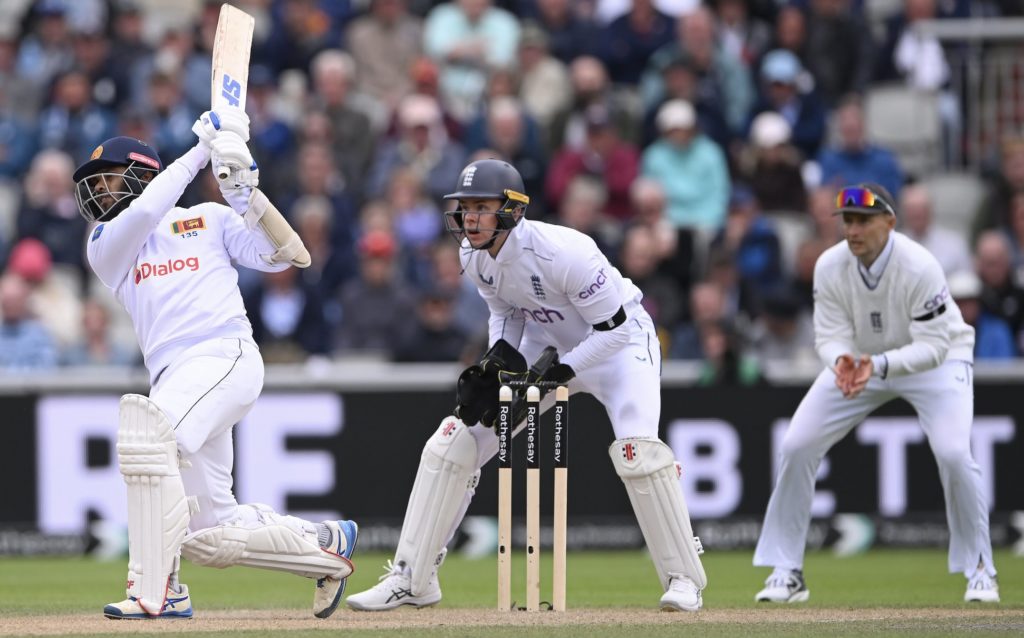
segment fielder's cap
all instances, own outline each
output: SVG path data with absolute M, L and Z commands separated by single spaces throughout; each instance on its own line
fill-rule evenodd
M 663 133 L 675 129 L 692 129 L 696 124 L 696 113 L 692 104 L 688 101 L 680 99 L 675 99 L 667 102 L 660 107 L 656 117 L 656 123 L 659 130 Z
M 163 170 L 163 165 L 158 155 L 154 149 L 143 141 L 134 138 L 123 136 L 118 136 L 107 140 L 95 148 L 89 159 L 76 170 L 73 176 L 75 182 L 104 168 L 115 166 L 126 166 L 134 162 L 152 169 L 157 172 Z
M 982 282 L 975 272 L 967 270 L 963 270 L 951 274 L 948 279 L 948 289 L 951 296 L 955 299 L 975 299 L 981 297 L 982 287 Z
M 887 214 L 896 215 L 896 206 L 892 196 L 882 185 L 875 183 L 863 183 L 852 186 L 842 187 L 836 197 L 836 210 L 834 214 L 839 215 L 847 212 L 865 214 Z
M 360 239 L 358 245 L 360 254 L 365 257 L 372 258 L 390 258 L 395 254 L 396 246 L 394 237 L 388 232 L 381 230 L 375 230 L 367 233 Z
M 52 256 L 48 247 L 36 238 L 26 238 L 19 241 L 12 249 L 8 263 L 8 269 L 31 283 L 38 283 L 44 280 L 51 270 L 52 262 Z
M 773 111 L 766 111 L 757 115 L 751 123 L 750 140 L 757 148 L 771 148 L 790 142 L 792 131 L 791 126 L 781 114 Z
M 786 84 L 794 84 L 802 71 L 802 66 L 798 58 L 790 51 L 783 49 L 776 49 L 766 54 L 762 62 L 761 77 L 767 82 L 774 82 Z

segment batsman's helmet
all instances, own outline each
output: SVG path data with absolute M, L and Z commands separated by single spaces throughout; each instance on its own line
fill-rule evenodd
M 76 186 L 75 194 L 80 214 L 89 221 L 108 221 L 114 218 L 139 196 L 152 178 L 164 168 L 156 151 L 144 142 L 135 138 L 119 136 L 105 141 L 94 150 L 89 159 L 76 170 L 73 176 Z M 121 166 L 126 167 L 123 174 L 108 169 Z
M 496 159 L 483 159 L 471 163 L 464 168 L 458 179 L 457 190 L 444 196 L 444 200 L 483 199 L 495 199 L 503 201 L 497 212 L 497 229 L 502 232 L 507 232 L 514 228 L 519 218 L 523 215 L 529 203 L 529 198 L 526 194 L 523 180 L 517 169 L 507 162 Z M 445 213 L 447 230 L 460 241 L 463 230 L 463 217 L 464 211 L 460 204 L 453 210 Z M 520 212 L 519 217 L 514 214 Z

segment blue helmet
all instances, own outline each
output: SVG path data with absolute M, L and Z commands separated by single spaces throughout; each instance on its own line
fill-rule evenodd
M 94 150 L 89 159 L 76 170 L 73 176 L 76 186 L 76 198 L 80 214 L 89 221 L 109 221 L 118 215 L 140 194 L 153 177 L 163 169 L 163 165 L 156 151 L 144 142 L 131 137 L 119 136 L 105 141 Z M 112 170 L 117 167 L 125 167 L 124 171 Z
M 529 204 L 529 198 L 526 194 L 523 180 L 517 169 L 507 162 L 496 159 L 483 159 L 471 163 L 464 168 L 459 177 L 456 191 L 444 196 L 444 200 L 483 199 L 494 199 L 503 201 L 497 212 L 497 228 L 499 232 L 507 232 L 513 229 Z M 463 219 L 464 209 L 459 205 L 453 210 L 445 213 L 447 230 L 460 241 L 463 231 Z M 488 246 L 498 237 L 497 232 Z M 514 214 L 520 212 L 519 218 Z

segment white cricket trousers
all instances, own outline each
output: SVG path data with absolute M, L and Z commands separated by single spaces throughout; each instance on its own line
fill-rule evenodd
M 973 419 L 973 370 L 970 362 L 947 361 L 940 366 L 925 372 L 882 380 L 873 376 L 863 392 L 854 399 L 845 399 L 835 384 L 835 373 L 828 368 L 819 375 L 798 407 L 783 440 L 781 465 L 754 557 L 754 565 L 794 569 L 802 569 L 816 475 L 821 461 L 828 450 L 878 407 L 895 398 L 904 398 L 915 410 L 936 460 L 944 493 L 950 536 L 948 571 L 971 576 L 981 561 L 990 575 L 995 576 L 989 530 L 989 512 L 983 496 L 980 469 L 970 453 L 970 435 Z
M 151 391 L 150 397 L 162 410 L 172 425 L 182 459 L 191 466 L 180 469 L 186 495 L 198 497 L 199 512 L 191 517 L 189 528 L 193 530 L 209 527 L 235 519 L 238 514 L 238 504 L 232 491 L 233 442 L 232 429 L 248 412 L 260 394 L 264 378 L 264 365 L 257 346 L 251 340 L 233 337 L 212 339 L 192 346 L 181 353 L 160 375 Z

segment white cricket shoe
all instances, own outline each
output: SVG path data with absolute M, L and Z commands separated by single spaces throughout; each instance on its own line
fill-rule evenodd
M 135 597 L 130 597 L 123 601 L 106 605 L 103 611 L 105 617 L 111 619 L 152 619 L 175 618 L 192 618 L 193 612 L 187 586 L 181 583 L 180 593 L 176 593 L 172 590 L 168 589 L 166 598 L 161 611 L 159 615 L 151 615 L 144 610 Z
M 671 578 L 668 589 L 660 600 L 660 609 L 668 611 L 687 611 L 694 612 L 699 610 L 702 606 L 702 596 L 700 588 L 688 577 L 682 576 Z
M 313 610 L 316 618 L 326 618 L 333 614 L 337 607 L 345 590 L 347 582 L 347 577 L 338 579 L 330 577 L 325 577 L 317 580 L 314 595 Z M 347 520 L 327 521 L 323 523 L 330 529 L 332 534 L 331 545 L 321 549 L 349 560 L 355 550 L 358 537 L 358 526 L 355 521 Z
M 996 579 L 988 575 L 984 568 L 979 568 L 977 572 L 968 580 L 967 588 L 964 597 L 964 602 L 977 602 L 996 603 L 1000 602 L 998 583 Z
M 389 560 L 385 566 L 386 573 L 381 577 L 377 585 L 365 591 L 348 597 L 345 602 L 350 608 L 360 611 L 388 611 L 404 605 L 411 605 L 418 608 L 436 605 L 442 597 L 436 572 L 428 582 L 427 590 L 419 595 L 413 595 L 411 588 L 411 570 L 403 563 L 394 564 Z
M 755 601 L 762 602 L 788 603 L 805 602 L 809 599 L 809 591 L 806 586 L 803 575 L 802 570 L 792 570 L 780 568 L 775 568 L 771 575 L 766 579 L 764 588 L 756 594 Z

